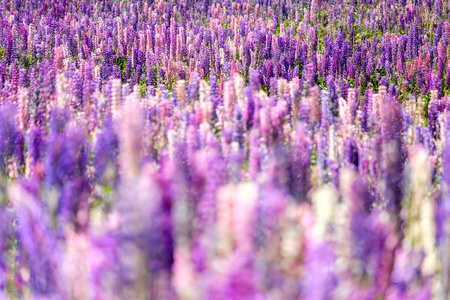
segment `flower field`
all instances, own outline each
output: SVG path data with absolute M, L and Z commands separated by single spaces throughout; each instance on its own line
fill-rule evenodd
M 77 299 L 261 300 L 296 299 L 313 300 L 450 299 L 450 2 L 446 0 L 202 0 L 0 0 L 0 299 Z

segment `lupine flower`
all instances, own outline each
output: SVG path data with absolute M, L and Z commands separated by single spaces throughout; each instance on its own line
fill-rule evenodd
M 404 155 L 402 136 L 402 131 L 403 127 L 401 117 L 401 108 L 396 99 L 388 99 L 386 104 L 388 108 L 383 111 L 382 136 L 383 134 L 383 152 L 385 156 L 383 171 L 385 180 L 385 199 L 388 209 L 398 212 L 400 202 L 402 198 L 402 181 Z
M 17 205 L 17 216 L 19 240 L 24 256 L 22 259 L 26 261 L 25 265 L 27 274 L 26 279 L 30 285 L 32 294 L 37 297 L 44 296 L 53 296 L 57 294 L 62 295 L 64 291 L 60 281 L 61 279 L 59 265 L 61 253 L 57 241 L 51 231 L 48 216 L 45 216 L 41 207 L 37 199 L 31 195 L 25 190 L 19 186 L 15 186 L 11 192 L 15 205 Z
M 2 167 L 1 168 L 4 174 L 7 163 L 9 157 L 14 154 L 14 144 L 16 140 L 17 132 L 16 125 L 16 121 L 14 117 L 15 114 L 13 106 L 7 105 L 1 109 L 0 114 L 0 159 Z
M 450 75 L 449 60 L 450 25 L 443 1 L 353 1 L 249 2 L 180 1 L 61 1 L 50 6 L 47 1 L 0 1 L 0 298 L 135 299 L 332 299 L 441 299 L 450 292 L 449 215 L 449 141 Z

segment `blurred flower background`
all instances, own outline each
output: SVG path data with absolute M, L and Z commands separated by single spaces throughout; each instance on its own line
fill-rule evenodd
M 0 299 L 309 299 L 450 299 L 450 2 L 446 0 L 236 0 L 103 0 L 0 0 Z

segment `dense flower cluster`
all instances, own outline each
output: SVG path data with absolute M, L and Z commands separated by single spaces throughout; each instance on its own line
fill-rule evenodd
M 254 0 L 250 1 L 206 0 L 104 0 L 2 0 L 0 4 L 0 299 L 382 299 L 446 299 L 450 293 L 450 49 L 450 2 L 442 0 Z

